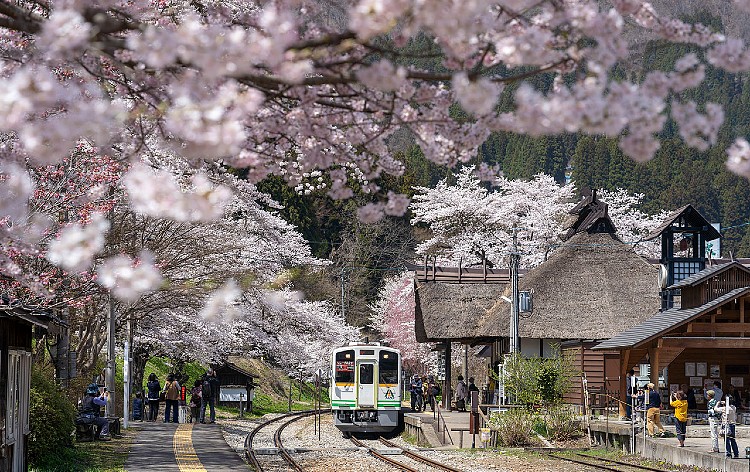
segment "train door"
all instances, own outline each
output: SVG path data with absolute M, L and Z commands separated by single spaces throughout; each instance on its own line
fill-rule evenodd
M 375 407 L 377 399 L 377 390 L 375 382 L 375 372 L 376 366 L 374 361 L 358 361 L 358 386 L 357 399 L 359 407 Z

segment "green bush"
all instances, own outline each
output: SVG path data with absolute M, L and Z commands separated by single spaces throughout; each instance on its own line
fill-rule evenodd
M 29 461 L 33 467 L 44 470 L 53 470 L 55 464 L 66 448 L 72 446 L 72 435 L 76 413 L 74 406 L 67 400 L 64 394 L 46 372 L 34 366 L 31 374 L 30 409 Z
M 557 441 L 563 441 L 579 437 L 582 433 L 582 427 L 580 421 L 577 420 L 570 408 L 564 405 L 548 406 L 545 417 L 548 438 Z
M 512 409 L 505 412 L 494 414 L 490 417 L 489 425 L 492 430 L 497 431 L 498 439 L 498 445 L 508 447 L 520 447 L 533 445 L 537 443 L 534 433 L 535 421 L 532 413 L 524 409 Z

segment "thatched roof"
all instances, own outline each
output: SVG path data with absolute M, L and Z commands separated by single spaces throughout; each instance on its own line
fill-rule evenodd
M 544 263 L 528 272 L 520 282 L 520 291 L 533 290 L 533 314 L 523 314 L 520 323 L 520 337 L 525 338 L 575 339 L 608 339 L 622 331 L 638 324 L 658 311 L 661 304 L 657 282 L 659 269 L 633 252 L 631 247 L 621 242 L 612 234 L 583 232 L 575 235 Z M 510 303 L 499 300 L 478 326 L 477 336 L 509 336 Z
M 483 317 L 490 308 L 498 301 L 505 290 L 506 284 L 464 284 L 433 282 L 424 282 L 416 281 L 415 286 L 415 331 L 418 342 L 437 342 L 445 340 L 473 342 L 478 336 L 478 327 Z
M 587 196 L 572 209 L 568 212 L 575 216 L 566 221 L 567 232 L 560 237 L 564 241 L 568 240 L 576 234 L 583 232 L 594 233 L 616 233 L 616 228 L 608 214 L 608 205 L 597 198 L 595 189 L 591 194 Z

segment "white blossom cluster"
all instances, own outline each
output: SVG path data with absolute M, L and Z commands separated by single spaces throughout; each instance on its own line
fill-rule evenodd
M 72 272 L 80 272 L 90 268 L 95 255 L 104 249 L 106 233 L 110 226 L 109 222 L 102 214 L 95 214 L 88 224 L 73 223 L 63 229 L 57 238 L 50 242 L 46 257 L 52 263 Z
M 496 183 L 498 188 L 491 190 L 482 187 L 472 168 L 468 167 L 461 172 L 455 186 L 442 181 L 433 189 L 418 187 L 411 206 L 413 214 L 412 224 L 426 224 L 433 235 L 417 247 L 418 254 L 436 256 L 445 264 L 461 264 L 465 267 L 482 264 L 483 258 L 495 265 L 504 264 L 513 249 L 513 232 L 517 236 L 523 267 L 531 268 L 543 262 L 561 243 L 559 237 L 566 229 L 565 224 L 569 218 L 568 212 L 574 204 L 572 184 L 560 187 L 551 177 L 541 174 L 530 180 L 509 180 L 501 177 Z M 608 204 L 609 215 L 616 227 L 618 237 L 624 242 L 633 246 L 642 256 L 658 255 L 660 247 L 642 242 L 643 238 L 666 218 L 666 212 L 649 215 L 640 210 L 643 194 L 632 195 L 621 188 L 612 192 L 600 191 L 598 199 Z

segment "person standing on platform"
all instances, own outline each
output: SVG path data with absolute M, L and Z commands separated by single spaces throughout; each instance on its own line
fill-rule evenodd
M 725 439 L 726 457 L 731 458 L 729 457 L 739 458 L 739 452 L 735 437 L 736 409 L 733 404 L 733 397 L 727 396 L 725 401 L 721 401 L 714 407 L 714 411 L 722 415 L 722 423 L 724 427 Z
M 411 409 L 413 412 L 417 411 L 421 411 L 423 400 L 422 392 L 423 394 L 422 380 L 418 374 L 414 374 L 410 383 Z
M 716 453 L 720 452 L 718 442 L 721 417 L 721 414 L 716 412 L 714 409 L 718 403 L 718 400 L 715 396 L 715 390 L 709 390 L 705 393 L 708 400 L 707 409 L 710 433 L 712 442 L 712 452 Z
M 637 380 L 634 369 L 630 369 L 626 376 L 626 414 L 625 421 L 631 421 L 632 415 L 633 399 L 635 394 L 637 394 Z
M 464 384 L 463 376 L 459 374 L 456 389 L 456 407 L 458 411 L 466 411 L 466 399 L 468 395 L 468 390 L 465 383 Z
M 717 380 L 713 382 L 713 390 L 715 394 L 715 399 L 716 397 L 717 401 L 722 401 L 724 396 L 724 392 L 721 388 L 721 382 Z M 704 395 L 706 399 L 707 400 L 708 400 L 707 395 L 707 391 Z
M 179 423 L 178 409 L 178 405 L 180 397 L 180 386 L 173 374 L 169 374 L 166 382 L 164 388 L 166 403 L 164 423 L 170 423 L 170 413 L 172 413 L 171 423 Z
M 653 437 L 659 436 L 660 437 L 664 435 L 665 430 L 660 421 L 661 399 L 661 395 L 652 382 L 647 385 L 648 398 L 647 405 L 647 429 L 650 435 Z M 658 433 L 653 432 L 657 429 Z
M 475 384 L 475 379 L 471 376 L 468 381 L 469 381 L 468 390 L 468 395 L 469 403 L 471 403 L 472 392 L 477 391 L 475 392 L 479 392 L 478 388 Z M 480 402 L 481 404 L 481 400 L 479 400 Z
M 148 378 L 147 388 L 148 392 L 147 395 L 149 410 L 148 421 L 154 422 L 157 419 L 159 410 L 159 400 L 161 388 L 161 384 L 159 382 L 155 373 L 151 373 Z
M 684 447 L 685 437 L 686 439 L 687 415 L 688 405 L 685 393 L 681 390 L 671 393 L 670 405 L 675 409 L 675 424 L 676 434 L 680 447 Z

